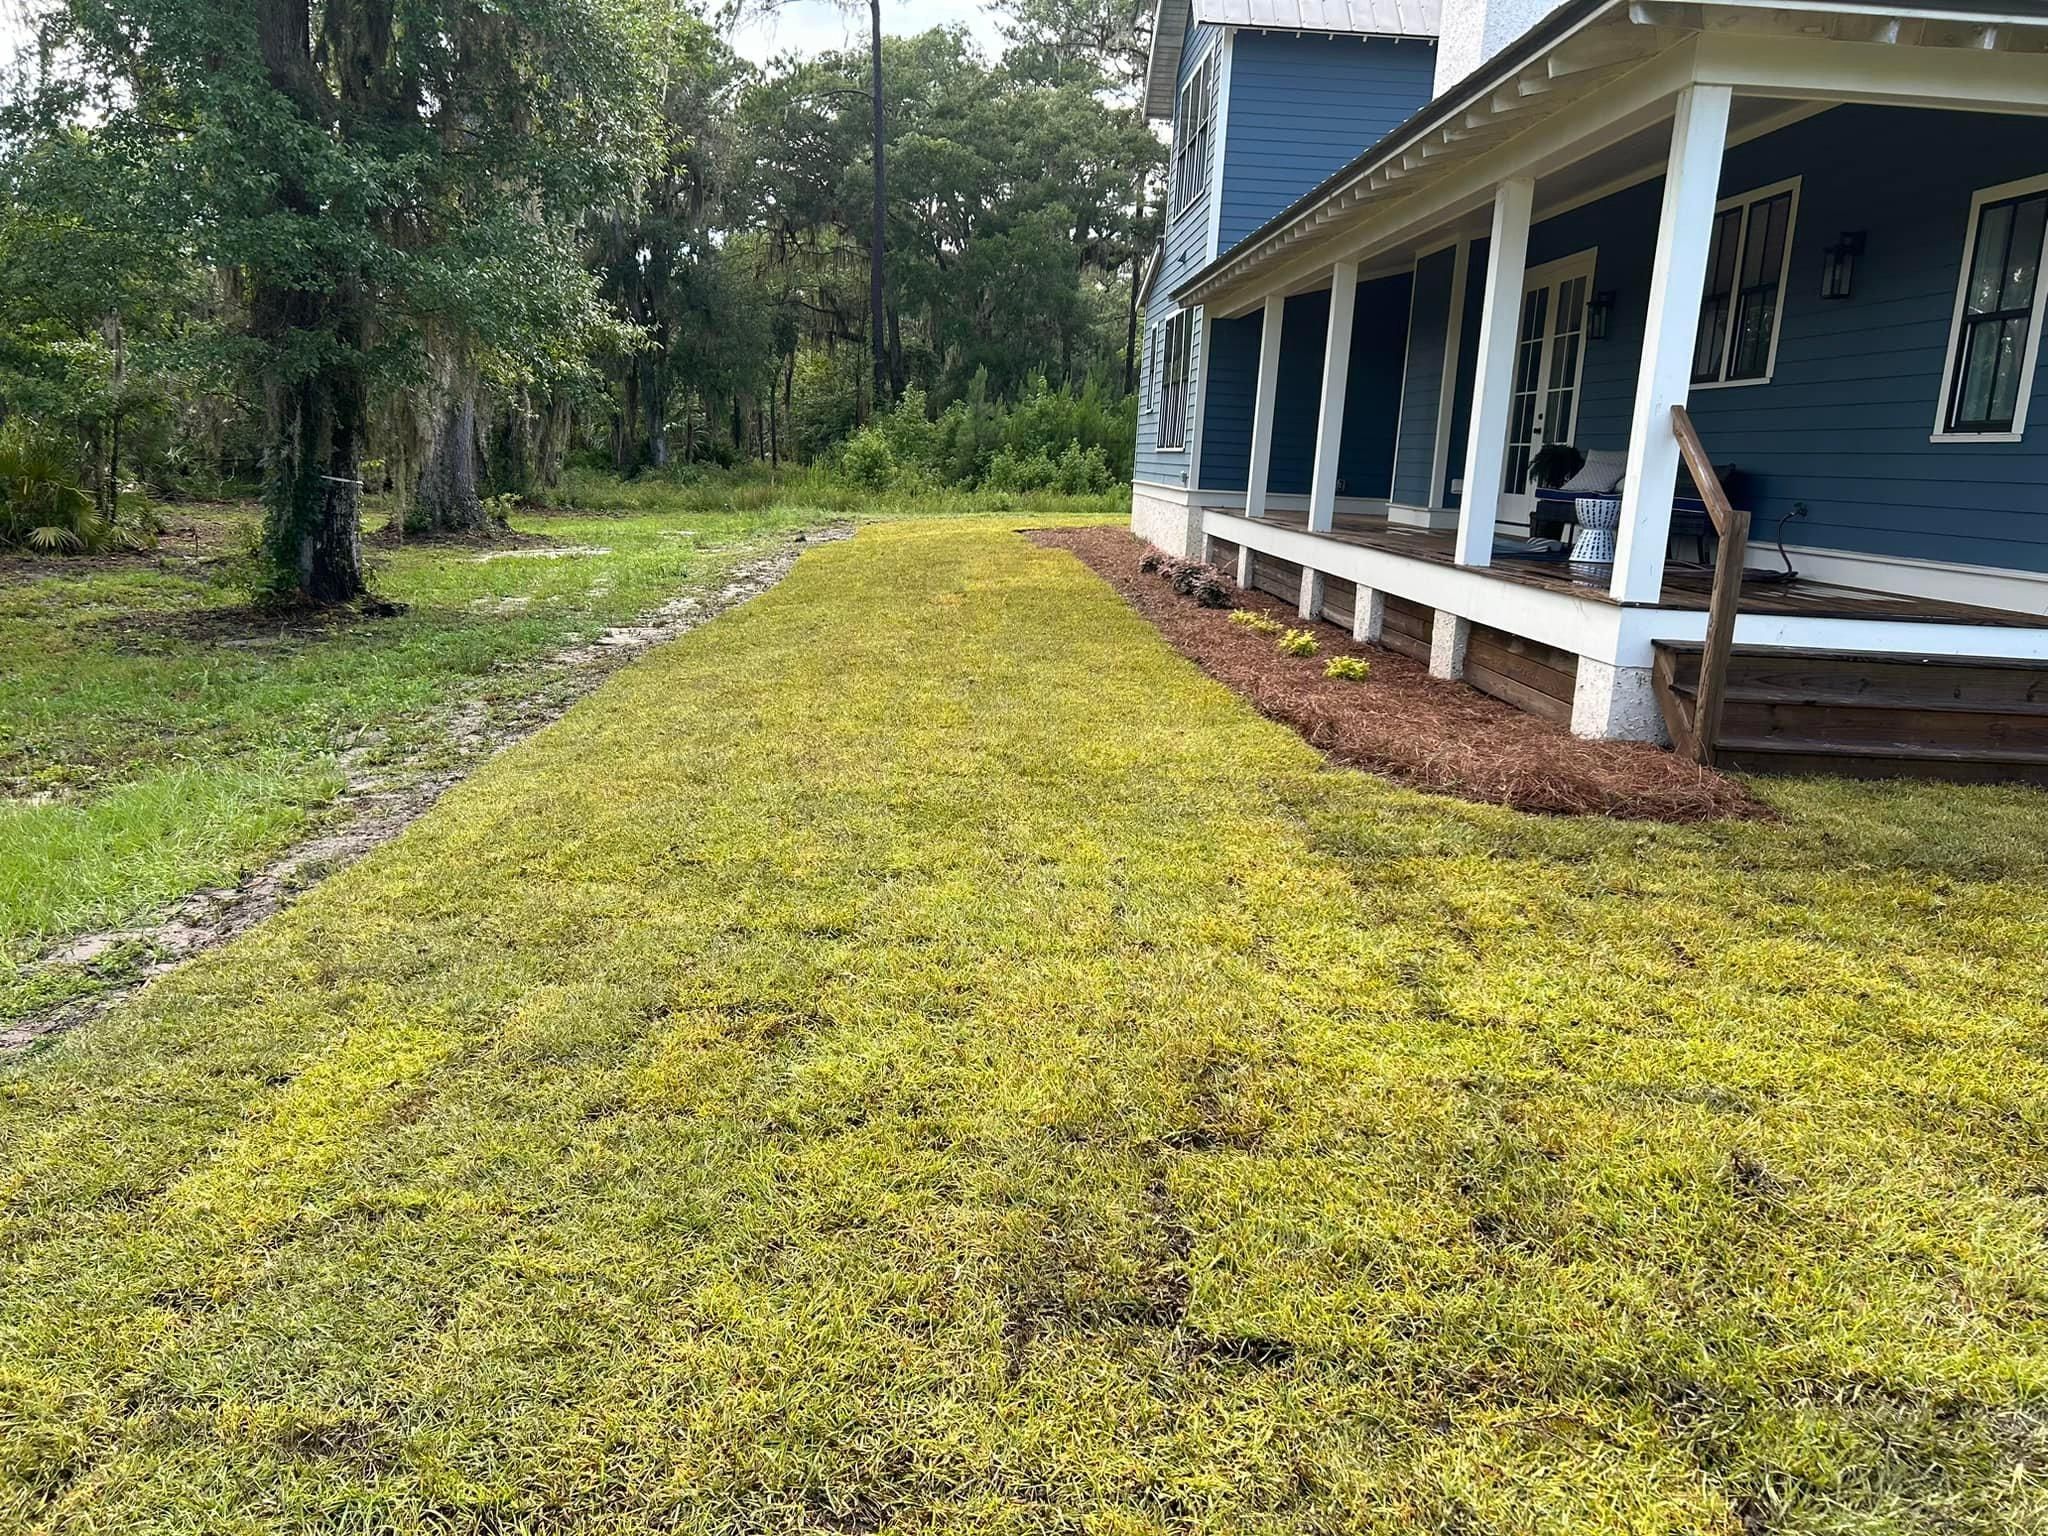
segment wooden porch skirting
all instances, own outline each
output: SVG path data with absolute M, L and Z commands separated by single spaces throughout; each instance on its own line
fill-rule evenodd
M 1423 604 L 1386 593 L 1384 597 L 1384 613 L 1381 643 L 1389 649 L 1427 664 L 1430 658 L 1434 623 L 1434 610 Z
M 1466 659 L 1465 680 L 1474 687 L 1534 715 L 1568 726 L 1571 721 L 1579 660 L 1578 656 L 1549 645 L 1476 623 L 1470 630 Z
M 1301 565 L 1256 552 L 1253 558 L 1251 587 L 1289 603 L 1299 604 L 1303 569 Z

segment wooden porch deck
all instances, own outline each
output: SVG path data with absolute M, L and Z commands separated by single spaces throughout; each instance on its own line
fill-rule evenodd
M 1779 617 L 1862 619 L 2048 629 L 2048 617 L 1919 597 L 1834 585 L 1802 578 L 1790 584 L 1745 582 L 1741 605 L 1743 613 Z M 1335 528 L 1316 536 L 1444 566 L 1455 566 L 1455 535 L 1448 531 L 1427 531 L 1389 524 L 1384 516 L 1339 512 Z M 1616 603 L 1604 582 L 1577 577 L 1565 563 L 1502 560 L 1476 572 L 1489 578 L 1547 590 L 1567 592 L 1576 597 L 1611 604 Z M 1712 580 L 1711 566 L 1672 561 L 1666 568 L 1661 601 L 1654 606 L 1669 610 L 1705 612 L 1708 606 Z M 1270 510 L 1262 522 L 1306 533 L 1306 512 Z M 1207 508 L 1206 512 L 1248 521 L 1232 508 Z

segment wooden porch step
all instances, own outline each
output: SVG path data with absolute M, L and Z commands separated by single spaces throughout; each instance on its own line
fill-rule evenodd
M 1816 708 L 1884 708 L 1891 701 L 1910 698 L 1910 708 L 1917 712 L 1983 714 L 2048 717 L 2048 700 L 2016 700 L 1990 699 L 1978 701 L 1948 697 L 1930 698 L 1917 695 L 1894 695 L 1871 690 L 1857 691 L 1759 683 L 1731 684 L 1724 692 L 1725 703 Z M 1672 683 L 1674 688 L 1690 697 L 1696 694 L 1696 680 Z
M 1729 766 L 1754 771 L 1829 772 L 1863 775 L 1915 775 L 2048 782 L 2048 665 L 2028 661 L 1739 647 L 1732 653 L 1715 758 Z M 1653 679 L 1667 726 L 1682 749 L 1690 749 L 1702 647 L 1696 644 L 1658 642 Z

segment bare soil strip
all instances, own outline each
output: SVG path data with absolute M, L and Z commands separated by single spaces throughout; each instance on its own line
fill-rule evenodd
M 768 590 L 785 577 L 808 545 L 850 537 L 851 525 L 836 525 L 811 532 L 735 568 L 719 591 L 678 596 L 633 625 L 616 627 L 551 659 L 568 674 L 569 686 L 495 722 L 476 704 L 459 711 L 449 720 L 449 737 L 462 753 L 460 767 L 391 786 L 389 764 L 368 770 L 359 751 L 342 756 L 350 778 L 327 816 L 328 826 L 233 886 L 199 892 L 154 923 L 90 933 L 71 939 L 36 962 L 40 967 L 118 967 L 120 982 L 0 1028 L 0 1053 L 13 1052 L 94 1019 L 149 982 L 261 922 L 319 882 L 395 836 L 495 753 L 528 737 L 558 717 L 619 667 Z
M 1031 531 L 1033 541 L 1073 552 L 1159 629 L 1170 645 L 1271 718 L 1290 725 L 1334 761 L 1378 772 L 1414 787 L 1533 812 L 1680 822 L 1769 815 L 1741 784 L 1649 744 L 1579 740 L 1564 729 L 1458 683 L 1431 678 L 1422 664 L 1384 647 L 1355 643 L 1346 631 L 1325 622 L 1304 624 L 1290 606 L 1261 592 L 1242 592 L 1226 577 L 1230 603 L 1314 632 L 1319 648 L 1312 658 L 1282 655 L 1272 639 L 1231 622 L 1227 610 L 1202 607 L 1138 564 L 1147 547 L 1123 528 L 1095 528 Z M 1362 683 L 1324 677 L 1324 666 L 1333 655 L 1369 660 L 1371 675 Z

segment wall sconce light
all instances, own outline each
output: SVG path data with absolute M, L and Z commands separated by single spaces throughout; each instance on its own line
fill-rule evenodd
M 1587 328 L 1589 339 L 1602 342 L 1608 338 L 1615 297 L 1613 291 L 1601 291 L 1594 294 L 1588 304 L 1587 315 Z
M 1820 294 L 1823 299 L 1846 299 L 1851 297 L 1856 264 L 1865 247 L 1866 233 L 1861 231 L 1841 233 L 1837 241 L 1824 249 Z

